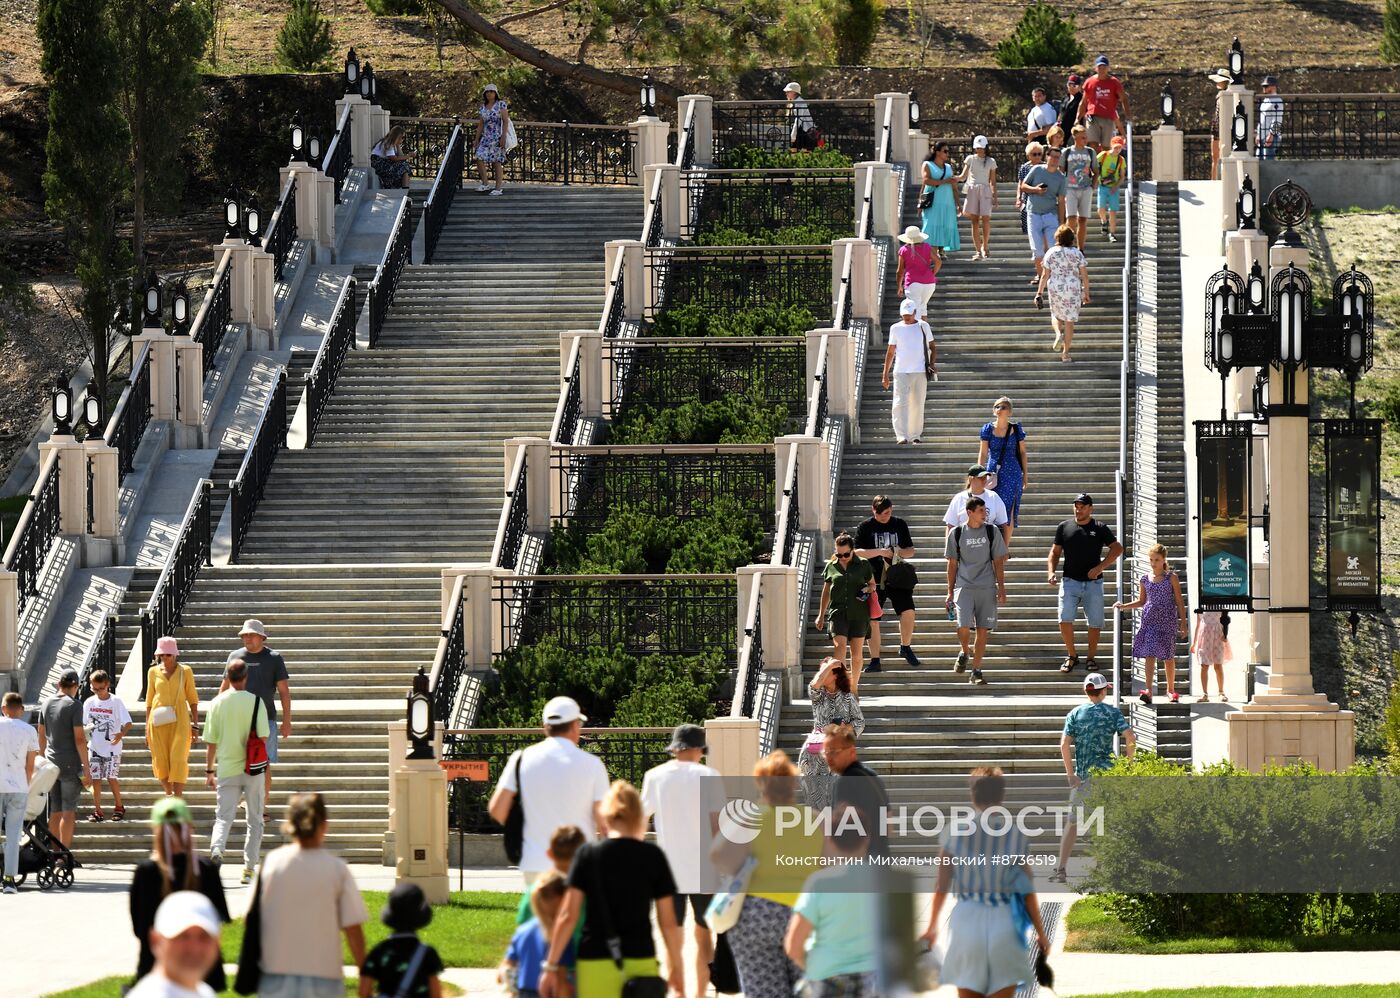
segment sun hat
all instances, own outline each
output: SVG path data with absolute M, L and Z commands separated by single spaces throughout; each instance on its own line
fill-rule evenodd
M 912 298 L 907 298 L 902 301 L 900 315 L 902 316 L 911 315 L 918 316 L 920 311 L 920 307 L 917 301 Z
M 897 238 L 902 242 L 910 244 L 923 243 L 927 238 L 926 234 L 917 226 L 910 225 Z
M 574 721 L 586 721 L 587 717 L 583 714 L 577 701 L 570 697 L 560 696 L 550 699 L 543 710 L 543 723 L 550 726 L 570 723 Z
M 1102 673 L 1089 673 L 1085 678 L 1084 683 L 1085 689 L 1092 689 L 1096 691 L 1107 689 L 1111 685 Z
M 496 84 L 492 83 L 487 83 L 482 91 L 483 95 L 487 92 L 495 92 L 499 97 L 499 90 Z
M 783 89 L 783 93 L 795 93 L 800 95 L 801 91 L 801 87 L 799 83 L 795 82 L 788 82 Z
M 977 135 L 973 141 L 973 148 L 976 149 L 987 148 L 989 144 L 988 138 L 984 135 Z
M 164 655 L 179 656 L 178 646 L 175 638 L 171 636 L 164 636 L 157 639 L 155 654 L 159 656 Z
M 166 939 L 175 938 L 190 928 L 199 928 L 215 939 L 218 939 L 222 923 L 210 900 L 198 891 L 184 890 L 171 893 L 161 903 L 156 912 L 153 926 L 156 933 Z
M 1208 78 L 1214 82 L 1220 83 L 1223 82 L 1227 83 L 1231 82 L 1232 78 L 1227 69 L 1219 68 L 1208 74 Z
M 267 634 L 266 628 L 260 620 L 253 618 L 248 618 L 244 623 L 238 634 L 240 637 L 251 634 L 260 636 L 266 638 Z
M 431 922 L 433 913 L 421 887 L 412 883 L 400 883 L 395 886 L 390 893 L 380 915 L 381 921 L 396 932 L 413 932 L 426 926 Z
M 1108 57 L 1104 54 L 1100 54 L 1096 59 L 1094 63 L 1095 67 L 1103 65 L 1105 66 L 1110 64 Z
M 670 743 L 665 750 L 672 753 L 693 749 L 707 749 L 706 733 L 703 727 L 693 724 L 681 724 L 675 727 Z
M 169 824 L 193 824 L 192 814 L 186 802 L 180 797 L 167 796 L 160 799 L 151 808 L 148 821 L 150 826 L 154 828 Z

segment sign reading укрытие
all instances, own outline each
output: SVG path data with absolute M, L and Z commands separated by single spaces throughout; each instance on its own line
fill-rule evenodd
M 455 780 L 459 779 L 480 782 L 489 781 L 489 765 L 487 761 L 481 760 L 441 759 L 438 764 L 445 772 L 448 780 Z

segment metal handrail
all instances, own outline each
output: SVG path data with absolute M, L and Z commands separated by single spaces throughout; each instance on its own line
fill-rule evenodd
M 116 629 L 119 619 L 116 613 L 110 611 L 105 617 L 103 624 L 94 635 L 84 655 L 83 661 L 77 670 L 82 684 L 86 687 L 93 672 L 100 670 L 107 672 L 114 684 L 119 677 L 116 674 Z
M 626 581 L 664 582 L 670 580 L 681 579 L 687 582 L 700 581 L 726 581 L 733 582 L 735 578 L 734 574 L 712 573 L 680 573 L 663 575 L 653 574 L 517 574 L 511 577 L 512 582 L 534 582 L 538 581 L 561 582 L 603 582 Z
M 571 395 L 576 395 L 577 386 L 576 382 L 579 375 L 581 337 L 574 336 L 571 340 L 571 345 L 568 359 L 565 365 L 563 384 L 548 438 L 551 443 L 572 443 L 572 433 L 568 441 L 561 439 L 560 434 L 567 419 Z
M 734 443 L 700 444 L 636 444 L 632 445 L 612 444 L 586 445 L 568 445 L 560 443 L 551 443 L 551 452 L 583 457 L 594 455 L 676 455 L 699 454 L 774 454 L 775 444 L 760 443 L 756 444 Z
M 806 99 L 807 106 L 849 106 L 854 107 L 861 106 L 872 107 L 874 102 L 873 98 L 841 98 L 837 99 Z M 785 99 L 771 100 L 736 100 L 718 100 L 713 102 L 713 106 L 717 108 L 764 106 L 785 107 L 788 103 Z
M 347 278 L 335 306 L 329 328 L 319 347 L 311 368 L 306 378 L 305 388 L 307 399 L 306 443 L 308 447 L 313 442 L 326 405 L 334 391 L 348 351 L 353 346 L 358 312 L 356 301 L 356 279 L 352 276 Z
M 787 539 L 797 528 L 792 519 L 797 515 L 794 509 L 794 499 L 796 495 L 799 446 L 795 443 L 789 446 L 788 470 L 783 486 L 783 491 L 775 528 L 775 546 L 773 557 L 773 564 L 792 564 L 793 551 L 788 548 Z
M 1129 311 L 1133 239 L 1133 162 L 1132 123 L 1125 122 L 1127 158 L 1124 205 L 1124 254 L 1121 272 L 1121 293 L 1122 337 L 1120 366 L 1119 445 L 1118 467 L 1115 476 L 1115 508 L 1116 535 L 1120 540 L 1125 537 L 1124 511 L 1128 454 L 1128 384 L 1130 365 L 1129 349 L 1131 316 Z M 1121 684 L 1123 612 L 1115 609 L 1113 620 L 1113 694 L 1115 708 L 1121 704 Z M 1118 603 L 1125 599 L 1125 557 L 1119 557 L 1116 566 L 1116 586 Z
M 281 195 L 276 209 L 268 225 L 264 247 L 274 258 L 274 279 L 281 282 L 284 278 L 285 261 L 298 234 L 296 201 L 297 197 L 297 176 L 293 174 Z
M 660 196 L 662 184 L 662 170 L 655 170 L 653 174 L 652 188 L 647 201 L 643 225 L 643 245 L 649 247 L 659 246 L 662 237 L 663 225 L 663 214 L 660 202 Z M 605 308 L 604 315 L 608 314 Z
M 675 165 L 683 169 L 689 169 L 693 164 L 695 148 L 694 133 L 694 125 L 695 101 L 688 103 L 687 111 L 678 138 Z
M 236 477 L 229 484 L 229 508 L 232 528 L 230 562 L 236 562 L 253 514 L 263 495 L 266 483 L 277 455 L 286 446 L 287 436 L 286 395 L 286 372 L 284 368 L 279 370 L 277 383 L 264 404 Z
M 52 450 L 43 465 L 25 507 L 12 531 L 3 558 L 4 569 L 17 575 L 17 601 L 16 618 L 22 614 L 28 597 L 38 594 L 38 576 L 59 530 L 61 514 L 59 484 L 59 450 Z
M 495 567 L 514 567 L 514 558 L 511 565 L 503 565 L 502 560 L 504 556 L 512 519 L 520 514 L 515 508 L 515 502 L 526 473 L 526 447 L 519 447 L 517 451 L 510 480 L 506 488 L 505 499 L 500 516 L 490 558 L 490 564 Z
M 210 518 L 212 483 L 204 478 L 197 485 L 170 553 L 151 596 L 141 614 L 141 636 L 142 656 L 146 664 L 153 662 L 157 638 L 171 631 L 179 622 L 190 591 L 201 567 L 212 564 Z M 145 696 L 146 669 L 142 669 L 141 699 Z M 177 568 L 181 575 L 176 577 Z
M 412 233 L 411 228 L 405 225 L 410 205 L 410 198 L 404 197 L 401 201 L 375 277 L 368 287 L 367 296 L 369 313 L 368 336 L 368 347 L 374 348 L 397 289 L 404 268 L 408 261 L 411 249 Z
M 878 147 L 876 161 L 889 164 L 892 138 L 894 103 L 886 100 L 884 119 L 882 126 L 882 131 Z
M 150 386 L 151 382 L 150 343 L 145 342 L 133 363 L 130 375 L 103 434 L 104 443 L 118 450 L 119 484 L 134 468 L 134 455 L 151 420 Z
M 232 250 L 225 250 L 216 269 L 210 286 L 190 328 L 189 334 L 191 339 L 202 344 L 201 362 L 205 379 L 212 369 L 231 320 Z
M 434 704 L 434 714 L 446 723 L 451 716 L 457 689 L 465 663 L 465 608 L 464 603 L 465 575 L 457 575 L 452 592 L 441 622 L 441 633 L 429 677 L 429 688 Z
M 350 137 L 353 114 L 353 105 L 347 104 L 343 109 L 334 135 L 323 156 L 322 161 L 325 174 L 334 180 L 335 202 L 339 205 L 341 192 L 349 171 L 351 158 Z
M 465 151 L 465 137 L 461 127 L 459 123 L 454 127 L 424 206 L 425 236 L 424 263 L 430 263 L 447 216 L 455 197 L 456 192 L 462 185 Z
M 753 666 L 752 659 L 756 641 L 761 641 L 761 637 L 757 635 L 759 610 L 762 588 L 762 573 L 755 573 L 752 578 L 752 586 L 744 624 L 744 637 L 740 645 L 736 672 L 734 696 L 731 703 L 730 718 L 743 718 L 749 716 L 745 711 L 745 692 L 748 686 L 750 672 Z

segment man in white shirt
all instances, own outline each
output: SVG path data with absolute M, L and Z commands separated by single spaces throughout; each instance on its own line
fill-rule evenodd
M 677 925 L 683 925 L 687 896 L 694 916 L 696 998 L 704 998 L 709 988 L 709 964 L 714 956 L 714 942 L 704 916 L 716 888 L 714 872 L 708 861 L 710 842 L 719 831 L 719 815 L 726 801 L 720 774 L 700 761 L 707 749 L 705 729 L 696 724 L 677 725 L 667 749 L 675 759 L 649 770 L 644 777 L 641 795 L 645 815 L 654 817 L 658 844 L 665 854 L 678 890 L 673 896 Z
M 1009 518 L 1003 502 L 998 494 L 986 488 L 988 470 L 981 465 L 972 465 L 967 472 L 967 487 L 952 498 L 945 514 L 945 538 L 954 528 L 966 525 L 968 520 L 966 501 L 971 496 L 976 496 L 984 500 L 986 507 L 986 521 L 998 527 L 1009 547 Z
M 555 828 L 571 825 L 600 836 L 606 832 L 598 805 L 608 791 L 608 776 L 602 760 L 578 747 L 582 723 L 587 720 L 576 700 L 564 696 L 552 698 L 543 710 L 544 741 L 511 754 L 487 808 L 491 817 L 504 826 L 517 796 L 521 798 L 524 814 L 523 848 L 519 866 L 528 887 L 539 874 L 554 867 L 546 852 Z
M 220 958 L 220 918 L 209 899 L 198 891 L 174 891 L 162 901 L 156 913 L 150 939 L 156 966 L 128 993 L 128 998 L 214 998 L 214 992 L 203 980 L 216 960 Z
M 1032 93 L 1033 105 L 1027 114 L 1026 134 L 1028 142 L 1043 140 L 1050 128 L 1058 123 L 1058 114 L 1054 106 L 1049 102 L 1045 89 L 1037 86 Z
M 3 715 L 0 719 L 0 830 L 5 837 L 3 894 L 16 894 L 15 879 L 18 873 L 21 834 L 29 786 L 32 781 L 35 762 L 39 749 L 37 731 L 22 719 L 24 708 L 21 694 L 8 691 L 3 698 Z
M 893 364 L 893 386 L 892 421 L 897 444 L 920 443 L 924 427 L 924 413 L 928 381 L 927 370 L 936 370 L 936 348 L 929 325 L 919 319 L 920 305 L 915 299 L 905 298 L 901 305 L 902 321 L 890 327 L 882 380 L 885 389 L 891 389 L 891 368 Z

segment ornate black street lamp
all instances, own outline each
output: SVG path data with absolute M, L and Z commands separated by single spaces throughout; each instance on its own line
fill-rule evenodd
M 372 64 L 367 61 L 363 65 L 360 76 L 358 92 L 361 97 L 367 100 L 371 100 L 373 93 L 373 73 Z
M 86 431 L 87 439 L 94 440 L 101 438 L 103 428 L 102 419 L 102 407 L 101 400 L 90 385 L 82 398 L 81 416 Z
M 1248 120 L 1243 101 L 1237 101 L 1235 107 L 1231 122 L 1231 129 L 1232 151 L 1237 152 L 1248 152 Z
M 240 194 L 236 189 L 231 187 L 223 198 L 225 226 L 226 224 L 225 238 L 239 238 L 241 234 L 241 221 L 242 211 Z
M 302 122 L 302 117 L 299 110 L 293 114 L 290 129 L 291 161 L 303 160 L 305 155 L 306 135 Z
M 172 284 L 171 293 L 172 320 L 171 335 L 185 335 L 188 331 L 190 320 L 190 297 L 184 281 L 180 280 Z
M 360 64 L 353 46 L 347 54 L 344 65 L 344 74 L 347 94 L 355 94 L 359 92 Z
M 919 122 L 921 113 L 921 108 L 917 97 L 915 93 L 911 91 L 908 95 L 909 109 L 909 121 L 912 126 L 917 126 Z
M 1255 314 L 1264 313 L 1265 307 L 1266 283 L 1259 259 L 1255 259 L 1251 267 L 1246 283 L 1246 307 L 1248 312 Z
M 160 283 L 158 276 L 154 270 L 149 270 L 145 280 L 142 302 L 143 319 L 145 327 L 153 327 L 162 325 L 162 299 Z
M 55 382 L 51 390 L 51 408 L 55 434 L 68 435 L 72 433 L 72 394 L 65 379 L 59 378 Z
M 1246 174 L 1237 197 L 1237 230 L 1257 229 L 1257 195 L 1251 177 Z
M 1162 119 L 1161 123 L 1163 127 L 1175 127 L 1175 106 L 1174 95 L 1169 80 L 1161 91 L 1160 102 Z
M 1227 56 L 1227 66 L 1231 76 L 1231 84 L 1237 86 L 1244 84 L 1244 57 L 1239 38 L 1235 36 Z
M 261 245 L 262 221 L 255 194 L 250 196 L 244 208 L 244 238 L 248 244 L 256 247 Z
M 307 147 L 306 162 L 313 167 L 319 167 L 322 153 L 322 144 L 320 136 L 315 133 L 311 133 L 307 139 Z
M 433 759 L 433 741 L 435 726 L 432 700 L 429 694 L 429 680 L 421 665 L 413 680 L 413 687 L 407 698 L 407 732 L 411 748 L 407 755 L 408 759 Z
M 640 103 L 642 116 L 647 117 L 655 116 L 656 110 L 656 91 L 651 73 L 646 73 L 642 79 L 640 90 Z

